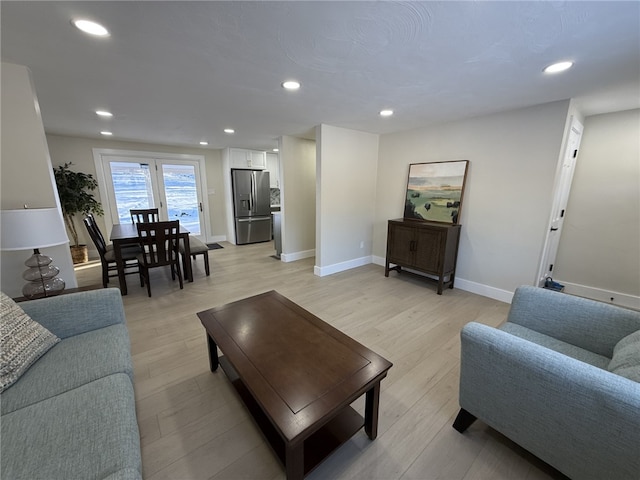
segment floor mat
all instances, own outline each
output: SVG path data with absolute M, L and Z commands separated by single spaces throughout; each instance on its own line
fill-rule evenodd
M 210 249 L 221 249 L 224 247 L 217 243 L 211 243 L 206 246 Z

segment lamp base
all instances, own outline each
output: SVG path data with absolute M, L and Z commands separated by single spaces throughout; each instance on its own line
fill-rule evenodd
M 23 296 L 30 299 L 42 298 L 57 295 L 63 291 L 65 287 L 65 282 L 61 279 L 56 277 L 59 272 L 59 268 L 55 266 L 51 265 L 52 259 L 45 255 L 40 254 L 39 249 L 34 249 L 33 255 L 26 260 L 25 264 L 28 268 L 23 274 L 23 278 L 30 283 L 25 284 L 22 290 Z

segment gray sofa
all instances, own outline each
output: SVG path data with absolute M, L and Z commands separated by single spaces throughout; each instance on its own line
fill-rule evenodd
M 119 289 L 105 289 L 77 293 L 20 303 L 26 313 L 61 339 L 23 374 L 16 383 L 5 390 L 0 397 L 1 409 L 1 478 L 6 480 L 23 479 L 100 479 L 121 480 L 142 478 L 138 429 L 135 408 L 130 345 Z
M 461 333 L 461 371 L 459 401 L 461 408 L 453 426 L 462 433 L 478 418 L 569 477 L 577 479 L 640 480 L 640 353 L 640 312 L 535 287 L 520 287 L 515 293 L 506 323 L 497 329 L 473 322 L 464 327 Z

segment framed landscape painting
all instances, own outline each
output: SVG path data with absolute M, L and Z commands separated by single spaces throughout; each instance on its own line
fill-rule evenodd
M 423 220 L 454 224 L 458 223 L 461 211 L 466 174 L 469 161 L 465 160 L 410 164 L 404 210 L 404 219 L 410 219 Z

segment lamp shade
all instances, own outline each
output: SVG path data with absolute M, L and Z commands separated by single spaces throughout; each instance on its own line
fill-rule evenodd
M 0 242 L 0 250 L 9 251 L 44 248 L 63 244 L 69 242 L 62 218 L 57 208 L 43 208 L 41 209 L 0 210 L 1 237 Z

